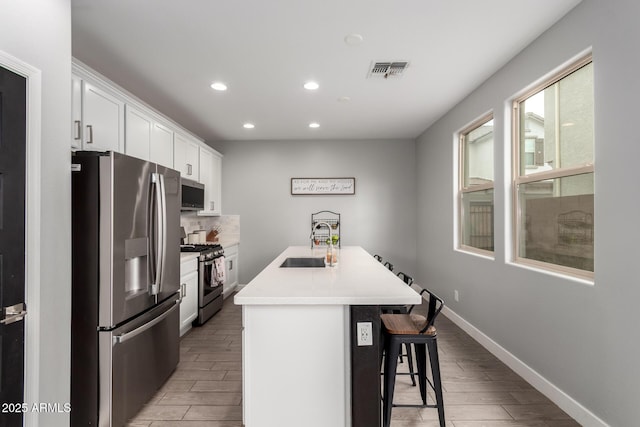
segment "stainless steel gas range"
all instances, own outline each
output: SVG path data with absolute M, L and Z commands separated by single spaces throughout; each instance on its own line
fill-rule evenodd
M 198 316 L 194 323 L 195 327 L 202 325 L 222 308 L 223 300 L 222 294 L 225 277 L 225 272 L 224 251 L 222 246 L 217 244 L 195 244 L 191 245 L 181 245 L 181 252 L 199 252 L 198 263 Z

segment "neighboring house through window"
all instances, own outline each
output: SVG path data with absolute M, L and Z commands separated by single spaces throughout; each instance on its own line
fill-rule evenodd
M 493 199 L 494 163 L 493 159 L 494 151 L 493 114 L 488 114 L 475 121 L 469 126 L 461 131 L 459 135 L 459 238 L 458 246 L 462 249 L 482 253 L 492 253 L 494 249 L 494 204 Z
M 580 277 L 592 278 L 594 269 L 594 121 L 593 66 L 590 56 L 582 59 L 514 101 L 514 177 L 515 261 L 521 263 Z

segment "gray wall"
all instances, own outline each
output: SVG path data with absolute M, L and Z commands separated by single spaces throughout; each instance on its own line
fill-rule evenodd
M 410 274 L 415 271 L 415 255 L 416 243 L 414 230 L 416 225 L 415 182 L 415 143 L 409 140 L 333 141 L 239 141 L 220 144 L 216 147 L 223 153 L 223 210 L 225 214 L 240 214 L 241 241 L 240 284 L 246 284 L 277 255 L 290 245 L 309 245 L 311 213 L 323 210 L 330 210 L 341 213 L 341 233 L 342 245 L 359 245 L 372 254 L 377 253 L 394 263 L 397 272 L 403 270 Z M 290 196 L 290 181 L 291 177 L 356 177 L 356 194 L 352 196 Z
M 637 368 L 640 352 L 638 309 L 640 294 L 636 270 L 640 229 L 636 224 L 640 205 L 638 194 L 637 175 L 640 144 L 637 127 L 640 57 L 638 52 L 640 4 L 635 0 L 598 1 L 584 0 L 581 4 L 426 131 L 417 141 L 418 250 L 419 278 L 427 283 L 445 298 L 450 308 L 611 426 L 636 426 L 640 417 L 640 372 Z M 593 50 L 595 82 L 595 213 L 595 286 L 510 265 L 510 146 L 507 99 L 590 46 Z M 490 109 L 495 111 L 496 216 L 496 242 L 495 261 L 458 252 L 453 249 L 454 211 L 454 132 Z M 453 300 L 453 289 L 460 290 L 460 303 Z
M 39 402 L 62 403 L 69 402 L 70 351 L 70 291 L 71 287 L 70 166 L 70 119 L 71 101 L 70 97 L 71 57 L 71 17 L 69 0 L 11 0 L 2 2 L 2 24 L 0 28 L 0 49 L 42 71 L 41 160 L 41 254 L 40 277 L 35 279 L 40 287 L 40 312 L 29 312 L 27 322 L 38 322 L 40 327 L 39 376 Z M 39 426 L 68 426 L 68 414 L 50 413 L 40 413 Z

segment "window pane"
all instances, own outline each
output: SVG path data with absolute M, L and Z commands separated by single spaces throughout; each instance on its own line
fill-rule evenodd
M 493 189 L 489 190 L 462 193 L 462 245 L 490 251 L 494 251 L 494 226 L 493 203 Z
M 490 120 L 465 135 L 464 158 L 464 180 L 463 187 L 467 188 L 482 184 L 492 183 L 494 178 L 493 163 L 493 120 Z
M 594 202 L 593 173 L 585 174 L 550 180 L 540 181 L 519 185 L 518 194 L 521 211 L 521 221 L 519 233 L 519 256 L 525 258 L 593 272 L 594 244 Z
M 593 89 L 593 65 L 589 63 L 552 85 L 530 97 L 520 103 L 520 175 L 526 175 L 547 170 L 582 165 L 593 162 L 593 130 L 594 112 Z

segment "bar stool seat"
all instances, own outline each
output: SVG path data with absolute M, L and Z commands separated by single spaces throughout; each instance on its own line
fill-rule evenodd
M 421 333 L 420 331 L 426 326 L 428 322 L 425 316 L 414 314 L 382 314 L 381 319 L 385 327 L 390 334 L 407 335 L 417 335 Z M 436 327 L 430 324 L 423 334 L 426 335 L 436 335 Z
M 413 386 L 416 385 L 411 343 L 405 343 L 405 353 L 400 352 L 399 359 L 402 364 L 403 362 L 403 356 L 407 357 L 409 372 L 401 375 L 409 375 Z M 406 314 L 410 312 L 412 306 L 404 305 L 385 306 L 380 307 L 382 313 L 387 313 Z M 412 277 L 402 272 L 400 272 L 396 275 L 405 282 L 408 286 L 412 285 L 414 281 Z
M 437 408 L 440 426 L 445 427 L 445 419 L 437 344 L 437 331 L 434 325 L 434 321 L 444 305 L 441 299 L 426 289 L 422 289 L 420 294 L 429 293 L 427 317 L 411 313 L 413 307 L 406 313 L 385 313 L 380 316 L 383 328 L 384 345 L 383 400 L 383 427 L 390 427 L 391 415 L 393 406 L 404 407 L 428 407 Z M 397 361 L 403 344 L 411 344 L 415 347 L 418 380 L 422 404 L 416 405 L 399 405 L 393 404 L 393 399 L 397 369 Z M 436 404 L 427 404 L 427 384 L 435 391 Z M 427 348 L 431 371 L 431 381 L 427 376 Z

